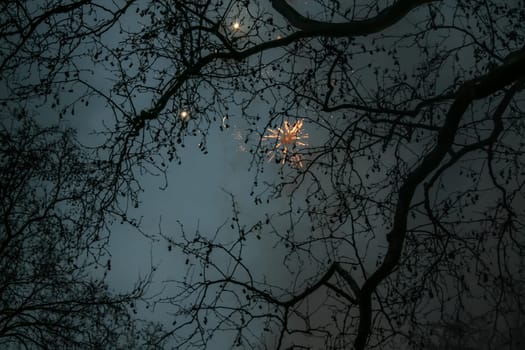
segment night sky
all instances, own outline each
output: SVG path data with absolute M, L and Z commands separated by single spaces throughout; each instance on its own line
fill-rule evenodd
M 287 21 L 274 7 L 283 2 L 226 2 L 209 13 L 222 15 L 218 29 L 188 29 L 183 17 L 164 1 L 144 16 L 145 0 L 132 4 L 114 27 L 82 42 L 72 51 L 79 54 L 52 75 L 44 69 L 46 49 L 33 64 L 29 59 L 2 72 L 2 126 L 15 120 L 9 113 L 23 106 L 39 124 L 75 128 L 78 144 L 101 159 L 116 159 L 124 153 L 123 168 L 139 183 L 137 206 L 130 191 L 116 197 L 116 203 L 138 227 L 116 215 L 108 215 L 107 229 L 110 234 L 105 259 L 112 261 L 106 280 L 112 292 L 132 290 L 137 280 L 154 273 L 144 301 L 133 305 L 134 317 L 160 323 L 166 332 L 178 331 L 161 346 L 177 346 L 193 330 L 219 319 L 207 310 L 191 319 L 190 312 L 173 315 L 191 303 L 204 289 L 179 295 L 181 281 L 194 283 L 236 279 L 241 283 L 224 292 L 221 285 L 211 285 L 204 300 L 239 309 L 231 314 L 231 323 L 244 325 L 244 314 L 263 312 L 281 317 L 284 312 L 269 299 L 289 300 L 316 285 L 326 271 L 337 271 L 297 306 L 297 314 L 288 315 L 290 327 L 312 327 L 279 338 L 278 317 L 270 321 L 254 318 L 246 327 L 244 348 L 274 348 L 277 344 L 310 346 L 314 349 L 348 347 L 355 339 L 366 293 L 372 298 L 372 335 L 369 343 L 379 349 L 398 349 L 404 341 L 424 344 L 434 350 L 429 333 L 442 334 L 444 325 L 464 325 L 463 335 L 484 321 L 492 325 L 493 339 L 509 339 L 504 349 L 515 350 L 512 330 L 523 324 L 524 266 L 523 210 L 524 200 L 523 87 L 525 56 L 523 45 L 525 14 L 516 0 L 504 6 L 493 0 L 475 16 L 477 6 L 442 2 L 430 5 L 425 1 L 380 1 L 380 8 L 407 3 L 410 8 L 400 20 L 384 27 L 358 21 L 366 30 L 347 37 L 333 28 L 323 29 L 321 21 L 334 22 L 396 15 L 397 7 L 390 14 L 358 0 L 353 8 L 341 1 L 287 1 L 299 14 L 320 22 Z M 238 341 L 235 326 L 206 340 L 208 349 L 230 348 Z M 18 84 L 35 84 L 49 73 L 51 90 L 36 97 L 15 94 Z M 266 41 L 275 47 L 239 60 L 229 56 Z M 300 125 L 302 138 L 283 141 L 278 131 Z M 187 76 L 200 57 L 219 57 Z M 485 335 L 476 331 L 466 336 L 480 343 Z M 27 7 L 33 11 L 50 1 L 38 0 Z M 206 346 L 197 340 L 184 345 L 189 349 Z M 191 40 L 201 40 L 210 46 L 194 48 Z M 199 52 L 186 62 L 182 43 L 187 52 Z M 91 13 L 85 17 L 86 26 L 96 23 Z M 200 32 L 199 39 L 176 31 Z M 78 69 L 78 76 L 70 80 L 70 68 Z M 177 329 L 187 319 L 192 327 Z M 4 45 L 2 60 L 12 46 Z M 495 340 L 486 349 L 499 349 Z M 88 271 L 100 278 L 101 270 Z M 66 109 L 54 106 L 58 99 Z M 129 149 L 121 153 L 125 139 Z M 290 154 L 282 154 L 283 142 Z M 295 31 L 305 36 L 294 40 Z

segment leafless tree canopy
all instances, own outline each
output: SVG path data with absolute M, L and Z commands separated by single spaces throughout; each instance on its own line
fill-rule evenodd
M 127 348 L 126 344 L 140 343 L 134 337 L 139 334 L 130 315 L 131 307 L 144 293 L 147 281 L 139 281 L 133 291 L 120 294 L 110 292 L 102 276 L 97 278 L 111 269 L 111 260 L 105 249 L 109 237 L 105 229 L 108 212 L 113 205 L 105 201 L 106 171 L 88 157 L 74 140 L 73 130 L 39 126 L 25 114 L 19 114 L 15 120 L 3 115 L 0 132 L 0 218 L 0 271 L 0 348 L 38 349 L 61 348 L 76 349 Z
M 0 65 L 4 108 L 14 113 L 32 105 L 64 117 L 95 105 L 104 107 L 106 124 L 89 167 L 109 172 L 102 178 L 83 175 L 62 137 L 40 152 L 56 160 L 52 169 L 35 167 L 50 184 L 37 189 L 53 203 L 31 203 L 30 192 L 22 192 L 23 200 L 9 199 L 19 192 L 2 193 L 3 237 L 28 225 L 28 230 L 49 230 L 50 220 L 35 220 L 28 212 L 65 205 L 57 219 L 69 231 L 69 215 L 75 215 L 74 223 L 89 226 L 76 240 L 91 240 L 90 202 L 117 206 L 124 217 L 128 205 L 139 205 L 142 174 L 165 174 L 170 163 L 183 161 L 179 153 L 189 139 L 199 139 L 201 152 L 207 153 L 207 135 L 234 123 L 246 125 L 245 148 L 251 152 L 254 183 L 249 190 L 261 220 L 248 221 L 232 196 L 232 218 L 215 232 L 197 232 L 169 226 L 161 232 L 174 254 L 187 254 L 187 277 L 168 286 L 171 294 L 157 301 L 174 312 L 174 322 L 149 345 L 182 349 L 211 348 L 218 340 L 246 349 L 304 348 L 343 349 L 437 348 L 436 336 L 449 325 L 472 323 L 488 335 L 482 344 L 488 349 L 518 349 L 515 330 L 523 324 L 525 285 L 524 187 L 525 163 L 524 152 L 525 2 L 496 0 L 448 1 L 431 0 L 335 1 L 308 0 L 228 1 L 209 0 L 103 1 L 6 1 L 2 2 Z M 264 140 L 267 131 L 301 119 L 311 135 L 307 146 L 290 147 L 290 156 L 274 154 L 275 163 L 266 161 L 275 144 Z M 245 260 L 266 239 L 274 243 L 270 259 L 281 259 L 289 277 L 279 283 Z M 1 258 L 40 268 L 63 266 L 48 255 L 37 264 L 14 255 L 19 246 L 2 253 Z M 66 166 L 73 178 L 63 185 L 55 175 L 60 166 Z M 2 165 L 17 161 L 24 170 L 31 158 L 4 159 Z M 76 195 L 97 198 L 72 205 Z M 287 210 L 273 210 L 276 202 L 287 202 Z M 278 176 L 270 182 L 265 174 L 276 169 Z M 73 285 L 72 290 L 90 287 Z

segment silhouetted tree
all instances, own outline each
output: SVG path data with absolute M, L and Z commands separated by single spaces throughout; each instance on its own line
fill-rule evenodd
M 103 278 L 111 268 L 110 255 L 106 252 L 109 236 L 107 232 L 107 217 L 117 209 L 112 201 L 107 202 L 107 172 L 89 157 L 75 141 L 73 130 L 54 127 L 41 127 L 20 111 L 16 120 L 3 114 L 0 126 L 0 347 L 7 349 L 76 349 L 129 348 L 141 343 L 141 329 L 131 313 L 134 304 L 142 298 L 149 280 L 139 280 L 132 291 L 117 293 L 110 291 Z
M 471 318 L 466 321 L 459 320 L 451 321 L 441 320 L 439 324 L 429 324 L 428 331 L 421 339 L 422 349 L 434 350 L 449 349 L 467 350 L 470 349 L 507 349 L 516 350 L 522 348 L 525 340 L 522 332 L 523 324 L 521 320 L 514 314 L 505 320 L 508 322 L 505 328 L 499 330 L 491 329 L 493 325 L 484 318 Z
M 58 110 L 61 115 L 77 111 L 81 104 L 103 101 L 114 118 L 103 133 L 106 142 L 98 149 L 101 159 L 114 165 L 114 186 L 135 193 L 140 188 L 136 172 L 165 172 L 168 161 L 180 160 L 179 151 L 188 137 L 201 137 L 199 148 L 207 153 L 206 137 L 213 128 L 246 123 L 246 146 L 253 154 L 251 166 L 257 170 L 253 187 L 248 190 L 261 210 L 260 221 L 246 223 L 234 200 L 231 227 L 237 238 L 225 227 L 213 234 L 179 231 L 164 235 L 178 251 L 188 255 L 188 274 L 174 294 L 160 301 L 176 308 L 174 326 L 156 344 L 181 348 L 207 348 L 222 336 L 234 338 L 232 344 L 246 348 L 421 348 L 420 337 L 429 327 L 474 310 L 487 321 L 495 335 L 505 329 L 510 311 L 523 315 L 524 275 L 523 207 L 524 203 L 523 82 L 525 75 L 525 7 L 522 1 L 477 0 L 457 2 L 421 0 L 375 1 L 168 1 L 113 1 L 110 6 L 94 1 L 61 2 L 45 1 L 34 7 L 18 2 L 7 2 L 4 7 L 2 73 L 10 102 L 31 100 Z M 246 254 L 266 240 L 274 242 L 271 260 L 280 255 L 290 280 L 278 281 L 246 262 Z M 300 124 L 310 132 L 309 146 L 301 146 L 294 137 L 279 141 L 288 148 L 286 153 L 263 135 Z M 289 209 L 272 211 L 272 203 L 287 201 Z M 276 166 L 280 176 L 273 182 L 264 175 Z M 112 84 L 98 84 L 90 74 L 110 80 Z M 268 151 L 279 164 L 266 162 Z M 70 91 L 73 97 L 65 99 L 61 91 Z M 138 204 L 136 197 L 127 196 L 131 204 Z M 26 61 L 32 70 L 16 65 Z

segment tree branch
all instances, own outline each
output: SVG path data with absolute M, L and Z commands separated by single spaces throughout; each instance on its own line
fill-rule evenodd
M 287 19 L 291 25 L 303 31 L 311 34 L 336 37 L 347 36 L 363 36 L 382 31 L 396 23 L 407 15 L 413 9 L 419 6 L 437 0 L 402 0 L 398 1 L 391 6 L 381 11 L 375 17 L 363 20 L 346 22 L 347 23 L 334 23 L 318 21 L 305 17 L 298 12 L 284 0 L 272 0 L 271 2 L 275 10 Z
M 525 74 L 525 50 L 522 49 L 511 54 L 513 60 L 506 60 L 506 63 L 497 67 L 484 76 L 468 81 L 461 85 L 456 94 L 456 98 L 450 108 L 445 121 L 438 135 L 437 142 L 433 150 L 426 155 L 420 164 L 407 177 L 399 192 L 393 227 L 387 237 L 389 244 L 388 249 L 383 262 L 375 272 L 365 281 L 360 294 L 360 317 L 358 333 L 355 342 L 355 349 L 360 350 L 365 348 L 370 331 L 372 317 L 371 302 L 371 297 L 376 288 L 392 271 L 399 262 L 405 238 L 410 203 L 418 185 L 429 175 L 438 168 L 441 162 L 451 148 L 460 120 L 472 101 L 486 97 L 494 93 L 515 81 L 520 80 Z

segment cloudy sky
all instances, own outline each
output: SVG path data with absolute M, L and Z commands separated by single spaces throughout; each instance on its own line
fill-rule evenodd
M 117 222 L 111 225 L 111 239 L 109 248 L 112 258 L 112 269 L 108 276 L 108 283 L 117 290 L 131 288 L 137 279 L 149 273 L 152 265 L 156 267 L 150 295 L 156 295 L 161 290 L 165 290 L 163 296 L 169 296 L 169 288 L 165 289 L 164 281 L 182 279 L 186 273 L 186 257 L 178 250 L 169 250 L 170 244 L 158 233 L 180 239 L 182 225 L 186 233 L 191 236 L 197 231 L 202 235 L 211 237 L 219 231 L 223 241 L 235 239 L 238 232 L 229 229 L 233 213 L 232 203 L 239 212 L 243 225 L 250 227 L 270 214 L 285 212 L 289 209 L 289 198 L 285 197 L 256 205 L 251 194 L 257 172 L 250 149 L 254 150 L 261 136 L 248 133 L 249 125 L 238 108 L 232 105 L 228 116 L 213 125 L 207 138 L 207 155 L 199 149 L 200 135 L 187 138 L 180 154 L 181 164 L 173 162 L 166 173 L 156 176 L 145 174 L 138 178 L 144 190 L 140 197 L 140 207 L 129 211 L 130 215 L 141 219 L 140 232 L 129 225 Z M 283 252 L 275 236 L 262 236 L 260 240 L 249 245 L 245 255 L 245 263 L 252 268 L 257 276 L 265 276 L 271 282 L 284 286 L 290 282 L 290 274 L 283 267 Z M 89 146 L 94 146 L 104 139 L 95 133 L 104 128 L 103 124 L 111 124 L 113 116 L 103 103 L 92 103 L 88 106 L 78 109 L 74 116 L 67 116 L 67 122 L 78 130 L 79 142 Z M 282 171 L 291 173 L 295 171 L 287 164 L 277 164 L 270 156 L 266 156 L 265 172 L 257 177 L 258 182 L 271 184 L 282 176 Z M 94 86 L 103 87 L 112 85 L 114 77 L 107 73 L 104 68 L 85 61 L 86 67 L 94 70 L 94 74 L 88 77 Z M 307 144 L 322 144 L 324 133 L 306 121 L 303 128 L 308 137 Z M 155 320 L 163 320 L 170 325 L 173 318 L 165 313 L 168 309 L 159 306 L 152 312 L 142 309 L 142 316 Z M 261 127 L 271 115 L 266 105 L 255 104 L 249 112 L 261 117 Z M 314 118 L 317 111 L 305 106 L 296 116 L 292 116 L 291 122 L 305 117 Z M 139 96 L 132 100 L 136 108 L 148 108 L 151 102 L 148 96 Z M 134 28 L 139 20 L 132 11 L 124 20 L 124 24 Z M 241 9 L 241 18 L 239 32 L 249 25 L 249 20 Z M 105 40 L 117 40 L 119 34 L 111 33 Z M 189 118 L 199 118 L 189 109 Z M 254 191 L 264 191 L 266 186 L 260 186 Z M 264 73 L 271 79 L 273 70 Z M 266 143 L 273 146 L 273 139 Z M 283 229 L 287 222 L 282 220 Z M 238 22 L 232 17 L 231 23 Z M 306 265 L 304 273 L 308 274 Z
M 254 151 L 264 135 L 271 135 L 267 123 L 274 115 L 269 106 L 257 100 L 246 111 L 232 105 L 228 111 L 211 124 L 206 140 L 207 154 L 200 147 L 202 130 L 196 128 L 195 135 L 186 137 L 183 148 L 179 147 L 181 163 L 175 161 L 169 164 L 166 172 L 137 174 L 143 190 L 139 197 L 140 207 L 129 210 L 129 216 L 141 219 L 140 231 L 125 223 L 114 222 L 110 227 L 111 235 L 109 250 L 112 257 L 112 267 L 108 281 L 113 288 L 120 290 L 131 288 L 136 280 L 149 272 L 152 266 L 157 267 L 149 294 L 167 297 L 174 291 L 165 281 L 182 279 L 194 262 L 186 263 L 187 257 L 171 245 L 164 237 L 180 240 L 183 232 L 192 238 L 196 234 L 208 237 L 217 236 L 219 241 L 228 242 L 237 239 L 239 232 L 231 227 L 235 210 L 239 213 L 241 227 L 250 227 L 271 217 L 271 225 L 263 229 L 260 239 L 250 236 L 244 256 L 244 262 L 254 273 L 258 279 L 266 278 L 267 282 L 283 286 L 289 285 L 291 278 L 304 277 L 317 273 L 308 264 L 318 267 L 311 259 L 304 262 L 295 259 L 292 273 L 283 267 L 283 259 L 287 251 L 277 235 L 269 233 L 271 229 L 281 233 L 293 226 L 293 233 L 299 240 L 318 231 L 310 228 L 308 219 L 294 222 L 305 205 L 305 188 L 311 184 L 307 181 L 297 192 L 294 183 L 285 187 L 281 197 L 257 204 L 252 194 L 253 190 L 264 199 L 271 196 L 272 185 L 281 181 L 283 177 L 297 172 L 291 165 L 277 163 L 266 151 L 254 157 L 250 151 Z M 77 108 L 75 115 L 60 121 L 77 129 L 79 142 L 90 147 L 98 145 L 105 140 L 97 131 L 103 130 L 105 124 L 112 128 L 114 115 L 102 99 L 94 99 L 94 103 Z M 342 113 L 322 113 L 314 108 L 301 104 L 287 112 L 290 123 L 305 119 L 303 127 L 308 147 L 320 149 L 327 142 L 328 132 L 342 130 L 346 122 L 341 119 Z M 394 167 L 401 158 L 408 169 L 418 162 L 431 143 L 423 137 L 422 141 L 402 142 L 400 149 L 392 150 L 386 148 L 381 155 L 381 168 L 368 177 L 373 160 L 365 158 L 355 160 L 356 176 L 367 175 L 362 188 L 371 183 L 389 180 L 382 168 Z M 362 91 L 381 87 L 369 69 L 372 65 L 387 70 L 394 65 L 390 53 L 370 50 L 372 46 L 366 37 L 360 43 L 364 51 L 354 56 L 349 74 Z M 76 63 L 84 70 L 82 79 L 105 92 L 110 91 L 112 86 L 120 84 L 118 70 L 112 72 L 108 62 L 93 63 L 90 59 L 80 58 Z M 126 34 L 139 32 L 150 23 L 137 12 L 130 11 L 120 23 L 121 27 L 106 32 L 101 40 L 110 47 L 118 46 Z M 371 270 L 376 266 L 378 252 L 385 252 L 387 228 L 381 228 L 381 222 L 375 222 L 370 226 L 378 229 L 372 238 L 354 244 L 366 252 Z M 227 36 L 242 36 L 252 25 L 247 9 L 239 7 L 230 10 L 224 21 Z M 440 70 L 441 76 L 430 89 L 439 90 L 448 86 L 456 68 L 460 72 L 471 65 L 469 48 L 458 54 L 456 66 L 447 66 Z M 380 37 L 388 45 L 396 45 L 395 35 L 417 27 L 417 23 L 427 10 L 414 10 L 405 20 L 389 29 L 390 38 Z M 407 45 L 402 48 L 404 54 L 402 62 L 396 62 L 399 75 L 415 70 L 416 62 L 421 59 L 415 46 Z M 152 107 L 157 96 L 149 91 L 131 96 L 126 107 L 141 111 Z M 167 106 L 174 119 L 181 118 L 181 110 L 187 111 L 188 126 L 209 116 L 196 113 L 192 106 Z M 50 108 L 50 101 L 46 100 L 41 105 L 36 105 L 42 124 L 58 122 L 56 111 Z M 141 316 L 171 323 L 168 308 L 158 307 L 154 311 L 141 309 Z M 338 246 L 331 251 L 328 243 L 312 249 L 313 254 L 323 258 L 338 254 Z M 288 1 L 306 14 L 317 13 L 317 8 L 309 1 Z M 132 75 L 137 67 L 136 57 L 132 56 L 121 61 L 124 73 Z M 461 188 L 466 180 L 455 173 L 445 178 L 450 184 L 449 189 Z M 263 73 L 268 82 L 284 80 L 269 66 Z M 439 45 L 459 46 L 464 37 L 446 37 Z M 340 226 L 340 232 L 354 232 L 350 226 L 364 224 L 360 218 Z M 318 183 L 329 185 L 332 180 L 329 173 L 315 173 Z M 294 68 L 301 72 L 310 69 L 308 60 L 298 60 Z M 60 96 L 63 101 L 74 101 L 76 92 L 63 91 Z M 275 49 L 263 57 L 268 63 L 283 52 Z M 290 101 L 282 100 L 284 94 L 276 93 L 275 106 L 286 106 Z M 163 67 L 162 62 L 155 66 L 154 79 L 161 82 L 163 77 L 159 75 Z M 283 119 L 278 117 L 270 127 L 274 128 L 282 126 Z M 85 44 L 86 52 L 92 54 L 98 50 Z M 290 214 L 290 197 L 293 193 L 294 213 Z M 272 138 L 262 143 L 270 148 L 274 146 Z M 168 69 L 175 69 L 168 63 L 166 77 L 174 74 Z M 255 115 L 261 120 L 253 124 L 248 123 Z M 256 163 L 259 155 L 265 158 L 264 163 Z M 378 191 L 377 196 L 382 200 L 386 197 Z M 335 80 L 331 83 L 335 86 L 341 82 Z M 488 131 L 480 131 L 478 138 Z M 263 164 L 263 173 L 257 165 Z M 182 89 L 181 96 L 189 92 Z M 443 199 L 436 195 L 436 202 Z M 391 190 L 396 188 L 397 184 L 392 184 Z M 277 24 L 280 17 L 274 16 Z M 317 86 L 313 90 L 326 88 Z

